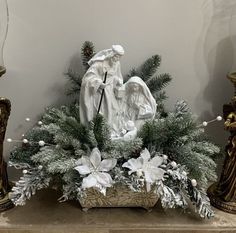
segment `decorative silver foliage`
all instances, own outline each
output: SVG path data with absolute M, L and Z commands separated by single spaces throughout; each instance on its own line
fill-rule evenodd
M 35 195 L 36 191 L 44 188 L 48 187 L 51 180 L 51 179 L 48 175 L 44 170 L 31 168 L 23 171 L 28 171 L 26 172 L 25 173 L 15 185 L 12 189 L 12 191 L 9 195 L 11 199 L 15 205 L 23 205 L 25 204 L 27 199 L 30 199 L 32 195 Z

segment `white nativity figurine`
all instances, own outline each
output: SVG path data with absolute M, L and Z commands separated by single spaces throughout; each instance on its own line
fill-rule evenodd
M 129 120 L 128 120 L 125 125 L 125 131 L 126 131 L 123 137 L 125 141 L 127 141 L 135 139 L 137 135 L 137 127 L 136 127 L 134 122 Z
M 111 126 L 112 122 L 113 112 L 118 110 L 117 98 L 115 96 L 115 89 L 123 85 L 123 78 L 121 72 L 120 64 L 119 60 L 124 54 L 124 50 L 122 46 L 118 45 L 113 45 L 111 49 L 103 50 L 97 53 L 88 63 L 90 67 L 85 74 L 82 80 L 80 95 L 80 119 L 82 124 L 86 124 L 94 118 L 98 112 L 99 105 L 101 101 L 101 104 L 99 113 L 103 115 Z M 101 98 L 103 89 L 104 93 L 102 100 Z M 107 72 L 106 81 L 105 79 L 105 75 Z
M 164 162 L 164 158 L 159 156 L 156 156 L 152 158 L 148 150 L 145 148 L 141 153 L 140 157 L 136 159 L 133 158 L 129 160 L 121 166 L 127 168 L 131 171 L 128 172 L 129 175 L 133 173 L 136 173 L 136 175 L 141 178 L 142 176 L 146 182 L 147 191 L 150 191 L 150 185 L 158 181 L 163 179 L 165 171 L 161 168 L 160 167 L 163 163 Z
M 134 122 L 137 129 L 140 129 L 147 119 L 152 119 L 155 117 L 156 109 L 157 104 L 149 89 L 146 84 L 140 77 L 134 76 L 129 79 L 124 85 L 125 85 L 125 100 L 124 98 L 125 106 L 125 121 L 130 120 Z
M 107 121 L 111 129 L 111 140 L 123 140 L 127 141 L 132 140 L 136 137 L 138 131 L 146 121 L 155 117 L 156 109 L 156 102 L 145 82 L 139 77 L 135 76 L 130 78 L 127 82 L 123 84 L 123 78 L 121 72 L 119 59 L 124 55 L 124 48 L 120 45 L 113 45 L 111 49 L 103 50 L 97 53 L 88 63 L 90 67 L 83 77 L 81 86 L 80 97 L 80 119 L 82 124 L 87 125 L 89 121 L 92 121 L 97 114 L 101 114 Z
M 90 157 L 86 156 L 82 156 L 77 162 L 78 167 L 77 165 L 74 169 L 78 171 L 81 175 L 85 176 L 82 183 L 82 188 L 85 189 L 93 187 L 97 189 L 105 195 L 107 187 L 111 187 L 113 185 L 113 181 L 111 177 L 107 172 L 114 168 L 116 166 L 117 160 L 115 159 L 107 159 L 101 160 L 101 156 L 100 152 L 98 148 L 94 148 L 91 153 Z
M 125 124 L 124 126 L 125 126 L 121 131 L 119 134 L 113 134 L 111 135 L 111 139 L 114 141 L 122 141 L 120 140 L 127 141 L 134 140 L 136 138 L 137 134 L 137 129 L 133 121 L 128 120 Z
M 113 123 L 112 127 L 113 131 L 111 136 L 113 140 L 123 140 L 127 141 L 135 138 L 138 130 L 142 127 L 146 120 L 154 119 L 156 111 L 156 106 L 157 106 L 156 102 L 149 89 L 143 80 L 139 77 L 133 76 L 120 88 L 122 93 L 119 96 L 118 102 L 119 106 L 118 110 L 113 117 Z M 127 131 L 127 135 L 124 135 L 123 130 L 127 130 Z M 130 129 L 132 127 L 132 130 L 128 130 L 127 125 Z M 135 124 L 132 126 L 132 121 Z

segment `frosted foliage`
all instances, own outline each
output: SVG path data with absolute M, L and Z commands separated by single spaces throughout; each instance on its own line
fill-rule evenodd
M 24 205 L 27 199 L 30 199 L 32 195 L 35 195 L 36 191 L 44 188 L 48 187 L 51 179 L 45 172 L 40 170 L 31 169 L 27 171 L 27 173 L 22 176 L 12 189 L 11 193 L 9 194 L 11 199 L 15 205 Z
M 178 101 L 172 111 L 167 112 L 163 102 L 167 97 L 164 88 L 171 80 L 171 76 L 166 73 L 160 75 L 159 70 L 161 60 L 159 55 L 155 55 L 145 61 L 139 68 L 135 68 L 126 76 L 121 75 L 120 64 L 112 61 L 112 70 L 109 69 L 109 78 L 114 81 L 108 89 L 104 83 L 103 68 L 109 65 L 106 60 L 100 63 L 94 59 L 100 57 L 95 55 L 93 46 L 90 41 L 83 48 L 82 58 L 84 62 L 86 75 L 69 70 L 67 74 L 72 84 L 68 92 L 70 94 L 76 94 L 75 102 L 56 108 L 47 108 L 41 119 L 39 124 L 24 135 L 28 142 L 16 148 L 11 152 L 9 164 L 18 169 L 24 169 L 22 176 L 13 189 L 10 196 L 15 205 L 23 205 L 38 190 L 52 186 L 63 192 L 59 201 L 74 200 L 86 197 L 86 189 L 92 187 L 106 195 L 106 191 L 116 184 L 122 184 L 128 186 L 133 192 L 154 191 L 160 198 L 163 208 L 187 208 L 191 202 L 195 205 L 197 214 L 204 218 L 215 215 L 210 207 L 209 200 L 203 191 L 209 181 L 216 179 L 214 156 L 219 152 L 219 148 L 211 143 L 204 134 L 204 129 L 200 127 L 185 101 Z M 80 111 L 87 107 L 78 105 L 79 94 L 86 92 L 89 98 L 96 102 L 100 101 L 101 93 L 104 88 L 107 102 L 103 102 L 101 114 L 97 114 L 97 107 L 93 107 L 92 112 L 87 112 L 86 118 Z M 80 87 L 87 82 L 96 93 L 91 96 L 85 84 L 82 88 Z M 91 70 L 86 61 L 94 61 Z M 94 79 L 92 76 L 99 70 L 100 76 Z M 82 98 L 81 104 L 86 104 L 87 98 Z M 44 141 L 44 146 L 39 145 L 38 141 Z M 190 181 L 196 179 L 194 187 Z M 109 113 L 105 108 L 109 104 Z M 136 101 L 139 106 L 135 105 Z

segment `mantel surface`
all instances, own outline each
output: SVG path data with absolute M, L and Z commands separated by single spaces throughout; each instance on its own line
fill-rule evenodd
M 82 211 L 79 204 L 75 202 L 58 203 L 56 199 L 60 196 L 53 190 L 47 190 L 38 192 L 24 207 L 16 207 L 0 214 L 0 232 L 3 233 L 17 232 L 22 233 L 24 232 L 29 233 L 57 232 L 80 233 L 133 233 L 182 232 L 206 232 L 210 233 L 215 232 L 236 232 L 236 215 L 226 213 L 216 210 L 216 217 L 210 220 L 203 220 L 192 214 L 187 213 L 183 213 L 179 210 L 169 210 L 165 212 L 159 206 L 155 208 L 150 213 L 140 208 L 113 208 L 91 209 L 86 213 Z

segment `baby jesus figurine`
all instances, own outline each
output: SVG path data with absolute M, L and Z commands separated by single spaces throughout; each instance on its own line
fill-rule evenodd
M 130 121 L 126 122 L 125 126 L 121 131 L 120 135 L 116 134 L 112 135 L 111 139 L 114 141 L 121 141 L 119 140 L 127 141 L 134 140 L 136 138 L 137 134 L 137 129 L 134 123 L 135 122 L 128 120 Z

